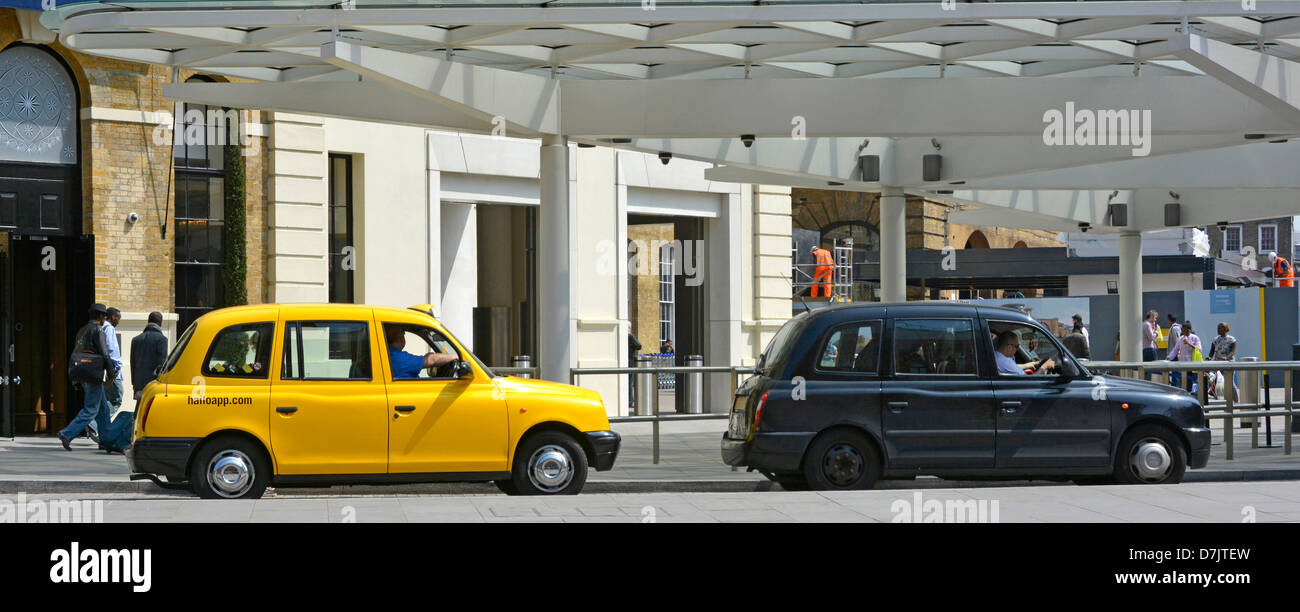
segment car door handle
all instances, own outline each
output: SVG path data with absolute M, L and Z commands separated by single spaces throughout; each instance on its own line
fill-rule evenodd
M 405 406 L 396 406 L 395 408 L 396 412 L 409 413 L 415 410 L 415 406 L 403 405 Z
M 904 401 L 893 401 L 891 402 L 887 402 L 886 405 L 889 410 L 893 412 L 899 412 L 908 406 L 908 402 Z
M 1016 412 L 1023 404 L 1019 401 L 1006 401 L 1002 402 L 1002 411 L 1009 414 Z
M 277 407 L 276 410 L 277 412 L 282 414 L 289 415 L 296 413 L 298 409 L 297 407 L 289 406 L 283 407 Z

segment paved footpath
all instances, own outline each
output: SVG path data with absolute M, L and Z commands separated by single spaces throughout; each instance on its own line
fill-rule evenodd
M 651 425 L 646 423 L 618 423 L 614 428 L 623 435 L 623 446 L 613 471 L 590 473 L 587 493 L 716 492 L 750 492 L 780 489 L 756 472 L 734 471 L 720 460 L 720 436 L 727 423 L 723 420 L 665 422 L 661 425 L 660 464 L 653 464 Z M 148 481 L 129 481 L 125 457 L 96 451 L 93 444 L 84 438 L 74 441 L 74 452 L 65 452 L 55 438 L 20 437 L 13 440 L 0 440 L 0 494 L 33 493 L 155 493 L 163 491 Z M 1215 428 L 1209 467 L 1187 472 L 1187 482 L 1218 482 L 1272 480 L 1300 480 L 1300 439 L 1292 455 L 1284 455 L 1281 419 L 1274 419 L 1274 448 L 1251 448 L 1250 430 L 1239 430 L 1235 437 L 1236 460 L 1225 460 L 1221 426 Z M 337 487 L 330 489 L 282 489 L 282 495 L 432 493 L 453 494 L 496 492 L 491 485 L 457 484 L 384 486 L 359 486 Z M 1009 483 L 956 482 L 924 477 L 911 481 L 881 482 L 880 488 L 936 488 L 1005 486 Z M 1039 485 L 1056 483 L 1020 481 L 1019 485 Z M 1259 444 L 1266 442 L 1261 428 Z
M 483 523 L 510 522 L 710 522 L 942 522 L 1244 522 L 1300 522 L 1300 487 L 1291 482 L 1241 482 L 1237 483 L 1189 483 L 1163 486 L 1025 487 L 827 492 L 592 494 L 561 497 L 510 497 L 503 495 L 410 495 L 279 497 L 256 500 L 204 500 L 165 494 L 135 495 L 84 495 L 76 499 L 100 500 L 104 522 L 460 522 Z M 25 497 L 29 507 L 35 502 L 64 497 L 41 495 Z

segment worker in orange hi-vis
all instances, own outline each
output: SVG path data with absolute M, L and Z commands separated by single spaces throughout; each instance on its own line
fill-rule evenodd
M 1276 252 L 1270 251 L 1269 256 L 1272 265 L 1273 273 L 1273 277 L 1277 282 L 1277 286 L 1282 287 L 1293 287 L 1294 272 L 1290 262 L 1284 257 L 1278 256 Z
M 832 255 L 829 251 L 815 244 L 811 249 L 811 251 L 815 258 L 816 266 L 813 281 L 811 297 L 819 297 L 819 287 L 824 293 L 824 297 L 831 297 L 832 282 L 832 278 L 834 266 Z

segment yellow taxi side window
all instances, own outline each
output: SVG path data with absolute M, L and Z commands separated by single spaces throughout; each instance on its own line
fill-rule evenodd
M 224 328 L 214 337 L 203 365 L 202 374 L 206 376 L 219 377 L 266 379 L 267 375 L 272 343 L 274 324 L 269 322 L 236 325 Z
M 284 352 L 281 378 L 287 380 L 372 380 L 372 363 L 368 323 L 360 321 L 296 321 L 286 323 Z

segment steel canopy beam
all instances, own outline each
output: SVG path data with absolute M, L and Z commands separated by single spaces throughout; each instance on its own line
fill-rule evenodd
M 1054 77 L 1049 82 L 1036 77 L 921 79 L 916 78 L 840 79 L 568 80 L 559 85 L 565 102 L 561 110 L 560 130 L 569 135 L 588 137 L 722 138 L 750 134 L 762 137 L 790 138 L 794 122 L 802 120 L 808 136 L 866 136 L 1041 135 L 1045 129 L 1044 114 L 1051 110 L 1064 111 L 1067 101 L 1079 110 L 1150 110 L 1153 133 L 1284 133 L 1300 130 L 1300 125 L 1275 115 L 1267 105 L 1245 98 L 1229 86 L 1205 76 L 1166 77 Z M 978 119 L 971 116 L 971 109 L 979 109 Z
M 321 45 L 321 59 L 330 64 L 357 73 L 361 76 L 435 102 L 480 120 L 490 126 L 502 120 L 513 129 L 536 133 L 558 134 L 559 89 L 555 80 L 526 74 L 357 45 L 340 41 L 334 41 Z
M 1283 143 L 1260 142 L 1216 149 L 1134 159 L 1026 174 L 969 180 L 965 187 L 988 189 L 1087 189 L 1102 186 L 1114 189 L 1161 188 L 1184 189 L 1266 189 L 1300 188 L 1300 172 L 1295 171 L 1300 159 L 1300 141 L 1291 140 Z
M 490 132 L 493 126 L 489 123 L 437 104 L 431 104 L 426 99 L 373 82 L 312 82 L 288 83 L 214 83 L 198 82 L 163 84 L 163 95 L 168 98 L 215 106 L 325 115 L 369 121 L 447 128 L 473 132 Z M 511 136 L 532 136 L 536 134 L 519 133 Z
M 1277 113 L 1294 125 L 1300 125 L 1300 73 L 1300 64 L 1278 57 L 1211 39 L 1187 31 L 1169 39 L 1167 44 L 1171 52 L 1201 70 Z
M 1232 191 L 1211 189 L 1185 189 L 1172 192 L 1167 189 L 1141 189 L 1137 190 L 1121 190 L 1112 198 L 1113 191 L 1099 190 L 975 190 L 957 191 L 941 199 L 980 207 L 951 213 L 950 221 L 955 223 L 1061 231 L 1078 231 L 1081 223 L 1088 223 L 1091 232 L 1108 234 L 1157 231 L 1177 227 L 1209 226 L 1224 222 L 1248 221 L 1300 214 L 1300 189 L 1256 189 Z M 1111 203 L 1127 205 L 1127 223 L 1124 227 L 1113 226 L 1107 215 L 1107 206 Z M 1164 225 L 1164 206 L 1170 203 L 1179 203 L 1181 212 L 1178 226 Z

